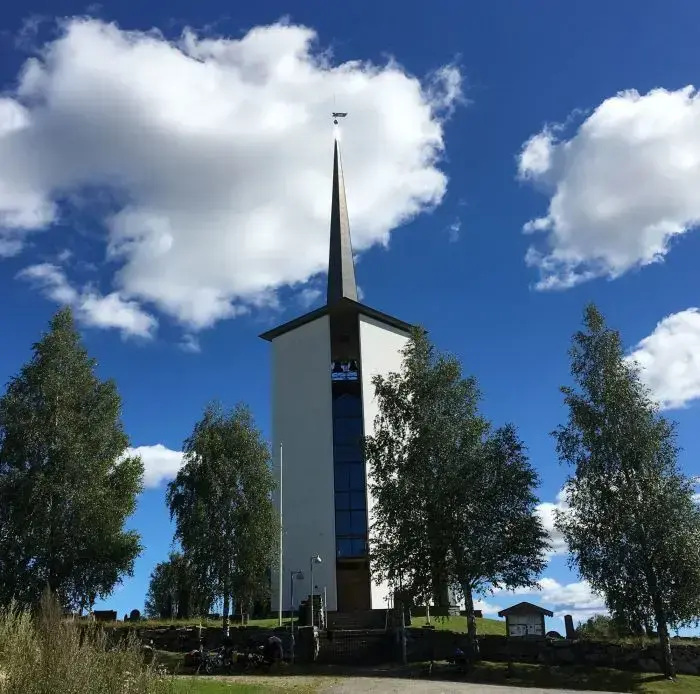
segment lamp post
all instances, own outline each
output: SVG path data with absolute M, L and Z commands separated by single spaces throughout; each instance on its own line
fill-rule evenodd
M 310 572 L 311 592 L 310 596 L 311 618 L 311 626 L 314 627 L 314 587 L 313 576 L 314 564 L 319 564 L 323 562 L 319 554 L 311 557 L 310 560 Z

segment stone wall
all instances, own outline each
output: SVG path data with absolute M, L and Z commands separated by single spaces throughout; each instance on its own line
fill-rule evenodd
M 144 643 L 152 642 L 155 649 L 176 652 L 187 652 L 199 648 L 199 630 L 195 627 L 179 627 L 141 628 L 132 626 L 125 628 L 118 628 L 111 630 L 113 639 L 126 638 L 129 633 L 133 633 Z M 229 631 L 230 637 L 234 644 L 244 646 L 250 638 L 261 643 L 267 636 L 278 632 L 274 629 L 266 629 L 255 627 L 231 627 Z M 201 630 L 205 648 L 213 650 L 222 645 L 223 639 L 223 633 L 221 627 L 206 627 Z M 280 633 L 288 633 L 288 630 L 282 629 Z
M 533 663 L 552 665 L 564 665 L 595 666 L 645 672 L 661 672 L 661 656 L 658 644 L 639 646 L 634 645 L 558 639 L 509 638 L 505 636 L 483 636 L 479 639 L 482 658 L 487 661 Z M 401 660 L 401 649 L 396 632 L 359 630 L 351 632 L 321 632 L 319 662 L 335 664 L 346 663 L 366 664 Z M 426 628 L 408 628 L 407 633 L 407 655 L 409 661 L 446 660 L 452 657 L 457 647 L 465 644 L 465 634 Z M 145 643 L 152 641 L 155 649 L 185 653 L 199 647 L 198 631 L 195 627 L 146 629 L 132 627 L 111 630 L 114 638 L 125 637 L 131 631 Z M 673 642 L 672 647 L 678 673 L 700 675 L 700 643 Z M 230 637 L 234 644 L 244 646 L 250 638 L 261 644 L 268 635 L 275 633 L 282 638 L 287 651 L 288 630 L 264 629 L 253 627 L 230 628 Z M 221 627 L 202 628 L 205 648 L 214 649 L 221 645 L 223 637 Z
M 647 672 L 661 672 L 661 653 L 658 644 L 639 646 L 638 645 L 552 639 L 509 638 L 505 636 L 482 636 L 479 640 L 482 657 L 486 661 L 533 663 L 553 665 L 574 665 L 608 667 L 617 669 Z M 466 635 L 430 629 L 409 629 L 407 641 L 408 657 L 410 661 L 428 660 L 432 657 L 436 660 L 445 660 L 452 656 L 456 647 L 464 642 Z M 700 674 L 700 644 L 677 642 L 671 646 L 679 674 Z

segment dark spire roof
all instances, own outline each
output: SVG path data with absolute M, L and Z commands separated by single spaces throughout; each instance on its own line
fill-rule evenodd
M 344 298 L 357 301 L 357 290 L 345 190 L 340 151 L 338 140 L 335 139 L 334 154 L 332 195 L 330 231 L 330 243 L 327 292 L 327 305 L 331 305 Z

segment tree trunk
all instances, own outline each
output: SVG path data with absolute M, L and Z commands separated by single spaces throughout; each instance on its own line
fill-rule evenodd
M 160 615 L 166 619 L 172 619 L 174 615 L 173 614 L 174 610 L 173 609 L 173 599 L 172 594 L 168 594 L 166 601 L 164 613 Z
M 224 591 L 223 600 L 223 621 L 222 623 L 223 633 L 225 637 L 229 637 L 229 611 L 230 597 L 228 587 L 225 587 Z
M 672 653 L 665 609 L 663 603 L 663 599 L 660 593 L 657 577 L 653 568 L 651 566 L 645 573 L 649 585 L 661 649 L 663 672 L 667 679 L 675 680 L 676 674 L 675 665 Z
M 676 671 L 671 648 L 670 637 L 666 620 L 665 613 L 661 600 L 655 597 L 654 601 L 656 616 L 657 628 L 661 649 L 663 673 L 668 679 L 675 680 L 676 676 Z
M 477 634 L 476 617 L 475 619 L 473 597 L 471 585 L 463 583 L 462 588 L 465 599 L 465 605 L 467 613 L 467 631 L 472 660 L 476 661 L 480 660 L 480 652 Z

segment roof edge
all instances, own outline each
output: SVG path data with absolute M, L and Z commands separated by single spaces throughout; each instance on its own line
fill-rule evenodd
M 396 329 L 409 333 L 417 326 L 380 311 L 349 298 L 345 297 L 330 306 L 327 304 L 315 310 L 286 322 L 259 335 L 259 337 L 267 341 L 271 341 L 282 335 L 317 319 L 323 316 L 341 312 L 354 311 Z
M 522 601 L 497 613 L 499 617 L 503 617 L 512 613 L 516 610 L 520 611 L 524 608 L 528 608 L 534 611 L 552 617 L 554 613 L 550 610 L 526 601 Z

